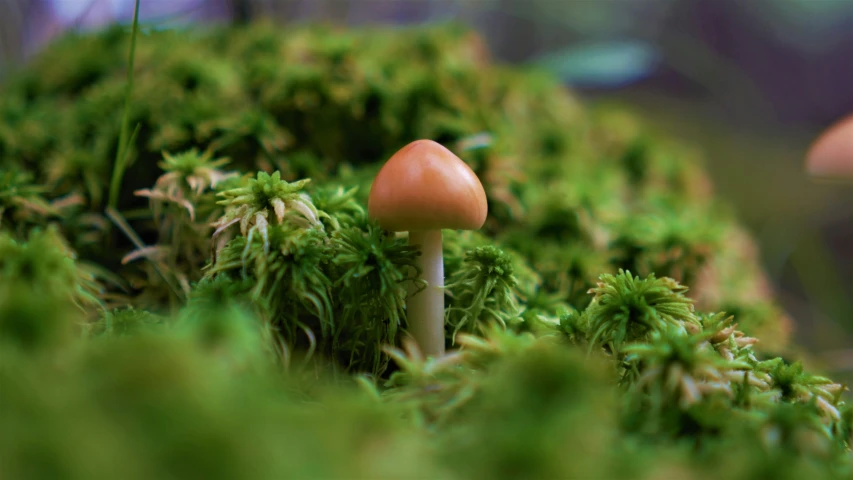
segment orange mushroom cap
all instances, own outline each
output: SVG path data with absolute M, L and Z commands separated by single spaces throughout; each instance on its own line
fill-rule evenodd
M 415 231 L 449 229 L 476 230 L 484 224 L 488 212 L 486 194 L 480 181 L 470 167 L 444 146 L 430 140 L 417 140 L 402 148 L 389 159 L 378 173 L 371 188 L 368 201 L 369 216 L 378 222 L 381 227 L 390 231 Z
M 806 162 L 806 169 L 810 175 L 821 177 L 840 177 L 853 178 L 853 115 L 850 115 L 825 130 L 812 145 L 807 153 Z

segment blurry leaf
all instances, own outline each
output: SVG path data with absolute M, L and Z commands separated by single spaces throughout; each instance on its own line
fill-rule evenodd
M 575 85 L 606 87 L 617 87 L 632 83 L 649 75 L 659 63 L 659 55 L 653 46 L 645 42 L 630 40 L 609 41 L 581 44 L 561 49 L 534 59 L 534 63 L 554 74 L 566 82 Z

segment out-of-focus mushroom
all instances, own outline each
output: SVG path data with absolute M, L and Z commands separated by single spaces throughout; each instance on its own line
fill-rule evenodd
M 820 135 L 811 146 L 806 157 L 806 170 L 810 176 L 824 179 L 853 180 L 853 114 L 851 114 L 831 126 Z
M 395 232 L 409 231 L 409 244 L 420 246 L 421 253 L 418 262 L 422 278 L 427 284 L 426 289 L 418 291 L 412 287 L 407 303 L 408 329 L 424 355 L 436 357 L 444 354 L 444 278 L 441 229 L 476 230 L 483 226 L 487 216 L 487 200 L 483 186 L 472 169 L 448 149 L 431 140 L 418 140 L 407 145 L 392 156 L 380 170 L 371 188 L 368 203 L 369 216 L 384 229 Z

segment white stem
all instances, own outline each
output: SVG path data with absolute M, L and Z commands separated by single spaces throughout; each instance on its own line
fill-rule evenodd
M 421 270 L 421 278 L 427 282 L 425 290 L 415 293 L 415 285 L 410 286 L 407 307 L 408 331 L 413 336 L 424 356 L 437 358 L 444 354 L 444 277 L 441 230 L 419 231 L 409 232 L 409 244 L 420 246 L 421 254 L 417 259 L 417 265 Z

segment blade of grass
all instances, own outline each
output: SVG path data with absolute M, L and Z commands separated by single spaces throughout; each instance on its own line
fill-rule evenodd
M 138 15 L 141 0 L 135 0 L 134 12 L 132 24 L 128 66 L 128 76 L 125 94 L 125 104 L 114 166 L 110 186 L 108 206 L 114 209 L 117 208 L 118 195 L 127 159 L 127 152 L 129 149 L 128 132 L 129 128 L 129 116 L 131 97 L 133 88 L 134 70 L 135 51 L 138 28 Z

